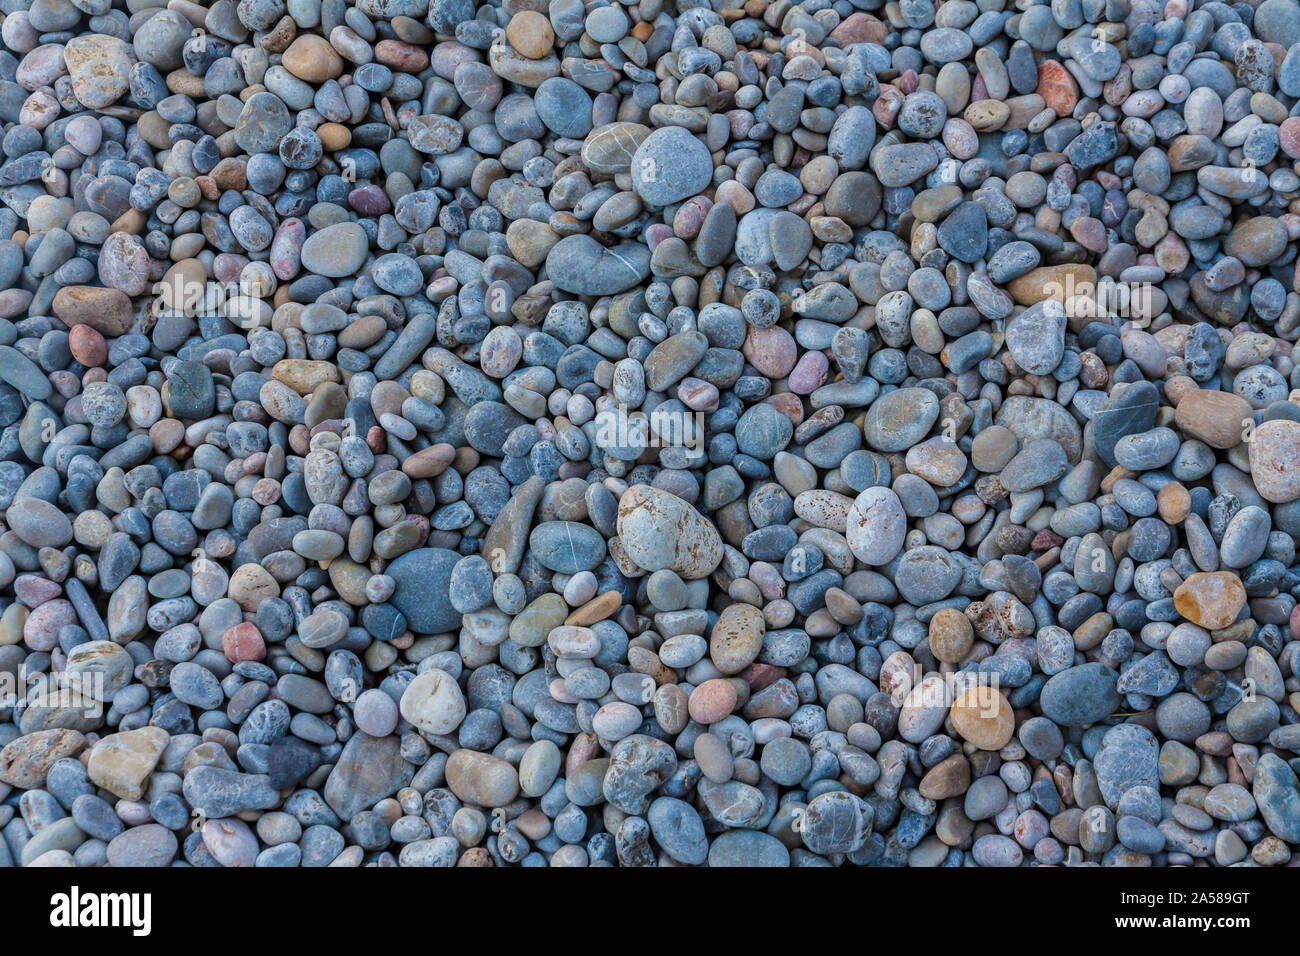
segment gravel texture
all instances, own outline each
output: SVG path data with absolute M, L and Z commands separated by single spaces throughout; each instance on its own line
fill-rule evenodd
M 1288 866 L 1300 859 L 1300 378 L 1292 354 L 1300 329 L 1300 5 L 1294 0 L 900 0 L 639 0 L 0 0 L 0 865 L 65 866 Z

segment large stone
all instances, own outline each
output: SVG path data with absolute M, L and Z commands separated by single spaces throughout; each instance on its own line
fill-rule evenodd
M 855 500 L 848 512 L 846 524 L 846 538 L 853 555 L 868 565 L 881 566 L 889 563 L 902 551 L 907 531 L 907 516 L 898 495 L 891 489 L 878 486 L 865 489 Z
M 1300 789 L 1295 772 L 1276 754 L 1269 753 L 1261 756 L 1256 766 L 1252 792 L 1262 817 L 1271 832 L 1282 840 L 1292 844 L 1300 844 Z
M 24 735 L 9 742 L 0 752 L 0 782 L 26 791 L 44 787 L 46 776 L 51 766 L 60 759 L 77 755 L 85 744 L 85 736 L 76 730 L 66 729 L 50 729 Z
M 87 767 L 88 775 L 93 782 L 125 800 L 139 800 L 144 796 L 149 778 L 169 741 L 169 734 L 161 728 L 150 726 L 109 735 L 100 740 L 91 752 Z
M 1041 690 L 1040 703 L 1043 714 L 1061 726 L 1087 726 L 1103 719 L 1115 711 L 1121 702 L 1116 688 L 1117 674 L 1110 668 L 1101 663 L 1088 663 L 1069 668 L 1050 678 Z
M 54 296 L 52 307 L 55 315 L 68 326 L 87 325 L 108 338 L 121 336 L 129 330 L 133 322 L 134 314 L 130 297 L 118 289 L 87 286 L 69 286 L 60 289 Z
M 1254 430 L 1249 442 L 1249 456 L 1251 476 L 1257 491 L 1270 502 L 1282 504 L 1300 499 L 1300 423 L 1286 419 L 1275 419 L 1264 423 Z
M 703 192 L 710 184 L 713 174 L 713 163 L 707 146 L 699 139 L 681 126 L 669 126 L 655 130 L 647 135 L 636 149 L 630 166 L 633 188 L 648 205 L 659 207 L 667 206 Z
M 1013 432 L 1022 447 L 1035 439 L 1050 438 L 1061 446 L 1071 464 L 1077 464 L 1082 453 L 1082 433 L 1077 422 L 1067 409 L 1050 400 L 1021 395 L 1012 395 L 1005 400 L 995 417 L 995 423 L 1004 426 Z
M 131 47 L 119 38 L 103 34 L 93 34 L 69 39 L 62 53 L 73 83 L 73 93 L 81 104 L 89 109 L 100 110 L 110 106 L 129 89 L 129 73 L 131 66 Z
M 1204 389 L 1198 389 L 1185 394 L 1177 404 L 1174 421 L 1184 436 L 1199 440 L 1214 448 L 1228 449 L 1240 444 L 1254 423 L 1253 412 L 1249 402 L 1234 393 Z
M 344 222 L 334 224 L 310 235 L 302 246 L 301 259 L 304 268 L 321 276 L 336 278 L 351 276 L 359 270 L 367 257 L 368 238 L 364 230 L 358 223 Z
M 1060 363 L 1064 354 L 1067 319 L 1065 307 L 1054 298 L 1048 298 L 1034 304 L 1006 322 L 1005 336 L 1007 347 L 1017 364 L 1026 372 L 1037 375 L 1045 375 L 1054 371 Z
M 1107 731 L 1094 761 L 1098 786 L 1107 805 L 1114 810 L 1123 794 L 1133 787 L 1142 786 L 1159 790 L 1159 743 L 1150 730 L 1139 724 L 1122 724 Z
M 409 628 L 414 632 L 422 634 L 444 633 L 458 626 L 462 616 L 450 603 L 450 583 L 452 569 L 461 558 L 456 552 L 441 548 L 424 548 L 408 552 L 395 559 L 385 570 L 397 585 L 390 602 L 405 616 Z
M 516 798 L 519 791 L 519 780 L 516 768 L 506 761 L 497 757 L 460 748 L 452 753 L 447 761 L 445 773 L 448 787 L 459 799 L 476 806 L 488 808 L 504 807 Z
M 360 811 L 369 809 L 410 782 L 413 769 L 401 756 L 401 738 L 392 735 L 380 738 L 371 737 L 358 731 L 349 739 L 328 778 L 323 791 L 324 799 L 342 820 L 349 821 Z
M 1240 579 L 1232 572 L 1193 573 L 1175 590 L 1173 598 L 1176 609 L 1186 619 L 1209 630 L 1222 629 L 1233 623 L 1245 605 L 1247 596 Z
M 640 243 L 625 243 L 613 248 L 607 248 L 588 235 L 578 234 L 564 237 L 550 249 L 546 257 L 546 273 L 556 287 L 563 291 L 578 295 L 613 295 L 632 288 L 644 280 L 650 273 L 650 250 Z
M 722 540 L 713 524 L 688 503 L 675 495 L 640 483 L 629 488 L 619 501 L 617 531 L 622 548 L 637 566 L 647 571 L 670 569 L 689 580 L 699 579 L 711 573 L 723 559 Z

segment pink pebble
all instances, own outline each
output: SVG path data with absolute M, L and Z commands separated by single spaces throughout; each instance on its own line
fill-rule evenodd
M 363 215 L 375 217 L 389 212 L 392 207 L 387 195 L 381 187 L 372 184 L 368 184 L 350 191 L 348 198 L 349 205 L 355 210 Z
M 657 223 L 650 226 L 646 229 L 645 238 L 647 245 L 652 252 L 661 242 L 673 236 L 673 230 L 671 226 L 661 223 Z
M 789 332 L 779 326 L 772 326 L 764 329 L 749 328 L 742 350 L 745 357 L 753 366 L 770 379 L 778 379 L 786 377 L 794 367 L 798 351 L 794 338 Z
M 62 593 L 61 587 L 56 583 L 32 574 L 24 574 L 17 577 L 13 583 L 15 597 L 29 608 L 36 608 L 57 597 Z
M 1279 144 L 1286 155 L 1294 159 L 1300 158 L 1300 117 L 1292 116 L 1283 121 L 1278 128 L 1278 134 Z
M 729 715 L 736 705 L 738 697 L 736 689 L 727 679 L 715 678 L 703 682 L 691 692 L 688 702 L 688 710 L 693 720 L 706 725 L 716 723 Z
M 823 352 L 812 351 L 804 354 L 789 375 L 788 384 L 791 391 L 799 395 L 808 395 L 825 383 L 829 369 L 829 364 Z
M 270 250 L 270 265 L 278 279 L 285 281 L 295 278 L 300 268 L 300 257 L 301 249 L 306 237 L 306 231 L 303 222 L 296 217 L 285 220 L 276 231 Z

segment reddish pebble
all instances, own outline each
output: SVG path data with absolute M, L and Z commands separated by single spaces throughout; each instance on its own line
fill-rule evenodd
M 348 197 L 348 201 L 351 208 L 364 215 L 371 216 L 380 216 L 390 211 L 391 204 L 384 190 L 378 186 L 371 184 L 367 184 L 351 191 Z
M 715 385 L 697 378 L 687 377 L 680 382 L 677 388 L 677 394 L 680 401 L 694 411 L 711 412 L 717 410 L 720 397 L 718 389 Z
M 729 715 L 736 705 L 738 697 L 736 689 L 727 679 L 715 678 L 703 682 L 691 692 L 688 702 L 688 711 L 692 719 L 701 724 L 708 725 L 720 721 Z
M 1292 116 L 1281 123 L 1278 129 L 1279 146 L 1290 157 L 1294 159 L 1300 158 L 1300 117 Z
M 1156 262 L 1168 275 L 1180 275 L 1190 262 L 1190 252 L 1182 239 L 1173 232 L 1169 232 L 1158 242 L 1154 249 Z
M 231 283 L 238 280 L 244 268 L 248 265 L 250 260 L 246 256 L 230 253 L 222 253 L 214 257 L 212 265 L 212 275 L 220 283 Z
M 435 477 L 443 473 L 455 458 L 455 447 L 447 443 L 439 443 L 409 455 L 403 462 L 401 468 L 404 473 L 416 480 Z
M 1098 170 L 1094 172 L 1093 177 L 1104 189 L 1117 189 L 1122 185 L 1123 181 L 1113 173 L 1103 170 Z M 1066 167 L 1059 167 L 1056 175 L 1061 174 Z
M 107 358 L 107 346 L 103 335 L 89 325 L 80 324 L 73 326 L 69 332 L 69 348 L 74 358 L 81 364 L 89 368 L 102 366 Z
M 1031 549 L 1035 551 L 1047 551 L 1054 547 L 1058 547 L 1064 544 L 1065 539 L 1049 529 L 1041 529 L 1034 537 L 1031 542 Z
M 58 646 L 58 636 L 63 627 L 77 623 L 78 616 L 70 601 L 63 598 L 57 598 L 45 602 L 31 611 L 23 627 L 23 639 L 28 648 L 34 651 L 51 651 Z
M 748 110 L 729 110 L 725 115 L 728 121 L 733 139 L 744 139 L 756 123 L 754 115 Z
M 269 259 L 272 270 L 280 280 L 289 280 L 296 276 L 300 268 L 300 257 L 301 249 L 306 237 L 306 229 L 301 219 L 291 218 L 286 220 L 278 227 L 272 242 Z
M 30 609 L 35 608 L 59 596 L 62 592 L 60 585 L 47 579 L 30 574 L 24 574 L 17 577 L 13 582 L 14 594 L 21 603 Z
M 675 236 L 686 240 L 694 239 L 699 231 L 709 210 L 713 206 L 712 201 L 704 197 L 694 197 L 681 205 L 673 219 L 672 229 Z
M 264 507 L 275 503 L 280 498 L 281 488 L 279 481 L 271 478 L 262 478 L 254 484 L 251 494 L 252 499 Z
M 1106 229 L 1101 220 L 1088 216 L 1076 218 L 1069 227 L 1071 235 L 1085 248 L 1100 254 L 1107 249 L 1107 240 Z
M 892 129 L 903 104 L 904 94 L 892 85 L 882 88 L 880 94 L 871 108 L 874 116 L 879 124 L 887 130 Z
M 764 329 L 750 328 L 742 347 L 742 351 L 746 359 L 759 371 L 770 379 L 780 379 L 788 375 L 794 367 L 798 356 L 798 350 L 793 336 L 787 331 L 779 326 L 772 326 Z
M 824 353 L 817 351 L 809 351 L 804 354 L 789 375 L 788 384 L 791 391 L 798 395 L 808 395 L 825 383 L 829 370 L 829 364 Z
M 401 72 L 418 73 L 428 66 L 429 58 L 426 52 L 419 47 L 395 39 L 385 39 L 378 42 L 374 48 L 375 60 L 381 64 Z
M 478 51 L 457 41 L 449 40 L 436 44 L 430 52 L 430 64 L 435 74 L 448 81 L 453 81 L 456 68 L 465 62 L 480 61 L 483 56 Z
M 745 679 L 749 685 L 752 693 L 760 691 L 786 676 L 786 668 L 763 663 L 755 662 L 739 675 Z
M 792 422 L 796 426 L 802 423 L 804 416 L 803 402 L 793 392 L 782 392 L 765 398 L 765 403 L 773 406 Z
M 647 227 L 645 236 L 647 245 L 652 252 L 657 247 L 659 243 L 673 236 L 673 230 L 671 226 L 661 223 L 657 223 Z
M 888 26 L 876 17 L 862 12 L 853 12 L 830 33 L 831 37 L 839 41 L 841 48 L 860 43 L 883 43 L 889 32 Z
M 265 642 L 258 628 L 252 622 L 245 622 L 227 629 L 222 636 L 222 649 L 227 659 L 233 663 L 244 661 L 262 661 L 266 656 L 266 647 Z
M 1037 93 L 1043 97 L 1047 107 L 1051 109 L 1060 117 L 1067 117 L 1072 114 L 1079 98 L 1079 88 L 1074 78 L 1060 62 L 1053 60 L 1045 60 L 1039 65 Z
M 204 199 L 215 200 L 219 198 L 221 191 L 214 178 L 208 175 L 195 176 L 195 183 L 199 188 L 200 192 Z

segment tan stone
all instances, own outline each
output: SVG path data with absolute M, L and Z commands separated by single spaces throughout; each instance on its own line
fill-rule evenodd
M 621 172 L 629 171 L 635 154 L 642 141 L 651 133 L 650 127 L 637 123 L 622 121 L 604 125 L 595 130 L 586 138 L 581 153 L 582 162 L 594 172 L 612 175 Z
M 743 670 L 756 659 L 761 650 L 765 629 L 765 624 L 761 610 L 751 605 L 738 603 L 724 609 L 714 626 L 710 636 L 710 656 L 715 666 L 724 674 L 735 674 Z
M 54 297 L 52 307 L 55 315 L 68 326 L 87 325 L 106 337 L 119 337 L 131 329 L 134 313 L 130 297 L 118 289 L 83 286 L 68 286 L 59 290 Z
M 1000 749 L 1010 741 L 1015 729 L 1014 713 L 1010 704 L 998 689 L 986 684 L 981 684 L 963 691 L 954 702 L 949 715 L 954 727 L 963 738 L 980 749 L 993 751 Z
M 163 728 L 148 726 L 141 728 L 110 735 L 99 741 L 91 752 L 87 767 L 88 775 L 93 782 L 125 800 L 139 800 L 144 796 L 149 778 L 169 741 L 169 734 Z
M 1010 117 L 1011 110 L 1004 102 L 990 99 L 984 99 L 970 104 L 963 113 L 963 117 L 970 126 L 978 132 L 991 132 L 1002 128 Z
M 1253 423 L 1252 409 L 1248 401 L 1233 393 L 1214 390 L 1198 389 L 1184 395 L 1178 403 L 1174 418 L 1175 424 L 1185 436 L 1196 439 L 1216 449 L 1229 449 L 1241 443 L 1248 427 Z
M 283 53 L 281 65 L 296 77 L 311 83 L 322 83 L 327 80 L 336 78 L 342 74 L 344 66 L 343 59 L 323 37 L 311 34 L 304 34 L 297 37 Z
M 588 627 L 597 622 L 609 618 L 621 607 L 622 599 L 619 592 L 611 590 L 594 598 L 576 609 L 564 621 L 564 625 L 581 626 Z
M 461 800 L 477 806 L 493 808 L 505 806 L 515 799 L 519 791 L 518 775 L 514 766 L 502 759 L 478 752 L 461 749 L 452 753 L 448 759 L 445 772 L 448 787 Z
M 280 593 L 279 585 L 268 571 L 260 565 L 250 563 L 240 566 L 231 576 L 228 588 L 228 594 L 244 611 L 255 612 L 261 601 L 268 597 L 278 597 Z
M 44 787 L 47 772 L 53 764 L 62 758 L 76 755 L 85 744 L 85 736 L 77 730 L 58 728 L 38 731 L 19 737 L 9 742 L 0 752 L 0 781 L 14 787 L 26 790 Z
M 920 782 L 918 789 L 922 796 L 932 800 L 941 800 L 964 794 L 969 787 L 970 781 L 970 766 L 965 756 L 959 753 L 950 756 L 928 770 Z
M 1164 485 L 1157 494 L 1157 505 L 1160 516 L 1167 524 L 1175 525 L 1180 523 L 1187 518 L 1190 513 L 1191 500 L 1189 491 L 1179 482 L 1174 481 Z
M 517 52 L 530 59 L 540 59 L 549 55 L 553 47 L 555 36 L 548 18 L 542 14 L 532 10 L 520 10 L 511 19 L 506 28 L 506 37 L 510 44 Z
M 1224 571 L 1204 573 L 1193 573 L 1174 591 L 1174 601 L 1177 611 L 1186 619 L 1207 629 L 1214 630 L 1224 628 L 1233 623 L 1246 603 L 1246 591 L 1235 573 Z
M 101 110 L 113 104 L 129 87 L 132 48 L 120 38 L 103 34 L 91 34 L 70 39 L 64 48 L 63 57 L 72 80 L 73 93 L 81 104 L 90 109 Z
M 929 646 L 936 659 L 948 663 L 956 663 L 964 659 L 970 652 L 973 642 L 973 627 L 966 615 L 953 608 L 941 608 L 931 619 L 928 632 Z
M 288 386 L 301 395 L 307 395 L 315 391 L 320 385 L 340 381 L 340 375 L 337 366 L 330 362 L 304 359 L 285 359 L 276 363 L 272 370 L 272 377 Z
M 1007 290 L 1017 304 L 1028 306 L 1052 297 L 1064 305 L 1066 298 L 1081 294 L 1090 294 L 1095 288 L 1097 276 L 1094 267 L 1084 264 L 1062 264 L 1037 268 L 1007 283 Z
M 530 269 L 535 269 L 543 263 L 551 249 L 561 239 L 547 223 L 529 219 L 520 219 L 512 222 L 506 230 L 506 240 L 509 250 L 519 263 Z

